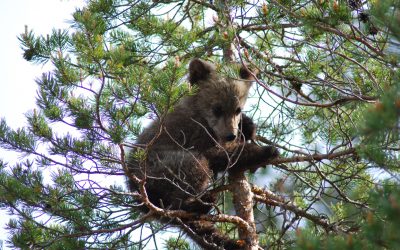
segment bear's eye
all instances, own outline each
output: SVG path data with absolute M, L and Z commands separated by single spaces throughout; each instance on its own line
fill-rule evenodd
M 212 110 L 213 114 L 217 117 L 219 117 L 223 114 L 222 107 L 220 106 L 216 106 L 212 108 Z
M 239 115 L 241 112 L 242 111 L 240 107 L 238 107 L 235 112 L 236 115 Z

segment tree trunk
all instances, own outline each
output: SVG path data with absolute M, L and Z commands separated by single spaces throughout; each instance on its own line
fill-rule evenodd
M 247 222 L 252 230 L 246 230 L 242 228 L 239 228 L 239 236 L 240 240 L 244 241 L 245 246 L 244 249 L 249 250 L 258 250 L 258 236 L 256 232 L 256 228 L 254 220 L 253 205 L 253 194 L 251 188 L 244 173 L 241 173 L 233 174 L 229 176 L 230 190 L 233 196 L 233 202 L 235 210 L 237 215 Z
M 256 228 L 254 220 L 253 205 L 253 194 L 250 186 L 244 173 L 229 174 L 229 178 L 230 190 L 232 194 L 233 198 L 233 204 L 235 209 L 236 215 L 243 219 L 248 223 L 251 230 L 239 227 L 239 237 L 242 242 L 243 240 L 244 248 L 246 250 L 258 250 L 258 236 L 256 232 Z M 230 63 L 234 62 L 234 43 L 232 40 L 232 43 L 228 43 L 223 49 L 223 58 L 226 63 Z M 225 16 L 225 27 L 221 27 L 227 32 L 232 29 L 232 26 L 228 1 L 223 1 L 224 8 L 221 14 Z

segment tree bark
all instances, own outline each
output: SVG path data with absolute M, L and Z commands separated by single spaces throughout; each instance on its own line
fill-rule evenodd
M 229 176 L 230 190 L 233 196 L 233 204 L 237 215 L 249 224 L 248 230 L 243 228 L 239 227 L 239 237 L 243 242 L 245 250 L 257 250 L 259 241 L 258 240 L 258 236 L 256 231 L 256 227 L 254 219 L 253 206 L 253 193 L 245 175 L 242 171 L 241 173 L 232 174 Z

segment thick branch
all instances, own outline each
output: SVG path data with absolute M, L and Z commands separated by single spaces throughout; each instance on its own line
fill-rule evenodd
M 348 156 L 352 155 L 356 153 L 356 149 L 355 148 L 351 148 L 349 149 L 343 150 L 338 152 L 323 154 L 316 154 L 301 156 L 296 156 L 288 158 L 277 158 L 270 161 L 270 164 L 275 165 L 280 165 L 278 164 L 297 162 L 314 161 L 318 161 L 325 160 L 325 159 L 329 160 L 337 158 L 344 156 Z

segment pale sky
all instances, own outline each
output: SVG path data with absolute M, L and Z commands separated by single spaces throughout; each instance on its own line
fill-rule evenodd
M 69 28 L 67 21 L 72 19 L 71 15 L 76 7 L 80 7 L 84 5 L 84 0 L 0 0 L 0 28 L 1 32 L 0 43 L 0 73 L 1 77 L 0 84 L 0 117 L 5 118 L 9 125 L 15 128 L 26 125 L 25 113 L 35 107 L 36 87 L 35 79 L 48 69 L 38 65 L 34 65 L 26 61 L 22 57 L 22 53 L 17 36 L 24 31 L 24 26 L 27 24 L 29 29 L 33 29 L 35 33 L 45 35 L 51 32 L 52 28 Z M 3 228 L 8 221 L 8 217 L 6 213 L 0 210 L 0 238 L 3 242 L 3 249 L 11 249 L 6 247 L 5 241 L 7 236 Z M 16 155 L 0 150 L 0 159 L 11 164 L 16 161 Z

